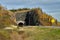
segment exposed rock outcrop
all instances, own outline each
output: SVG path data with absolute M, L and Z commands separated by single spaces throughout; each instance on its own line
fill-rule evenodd
M 16 21 L 25 21 L 25 25 L 30 25 L 34 26 L 38 25 L 47 26 L 57 26 L 57 20 L 51 16 L 46 14 L 47 13 L 44 13 L 41 9 L 37 8 L 34 8 L 36 9 L 22 11 L 17 11 L 15 17 L 16 15 Z M 54 23 L 52 21 L 53 19 Z

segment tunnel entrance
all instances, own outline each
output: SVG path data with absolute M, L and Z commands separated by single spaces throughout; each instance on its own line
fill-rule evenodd
M 23 27 L 24 24 L 21 22 L 17 25 L 20 27 Z
M 17 20 L 17 25 L 20 26 L 24 26 L 22 25 L 27 26 L 32 26 L 41 25 L 39 23 L 37 13 L 36 15 L 34 11 L 30 11 L 32 12 L 26 12 L 23 16 L 23 12 L 21 16 L 19 16 L 17 15 L 21 15 L 20 14 L 16 15 L 19 17 L 17 17 L 18 22 Z

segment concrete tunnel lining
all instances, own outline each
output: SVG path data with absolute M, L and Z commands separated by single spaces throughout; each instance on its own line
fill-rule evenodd
M 23 26 L 25 22 L 23 21 L 18 21 L 17 24 L 19 26 Z

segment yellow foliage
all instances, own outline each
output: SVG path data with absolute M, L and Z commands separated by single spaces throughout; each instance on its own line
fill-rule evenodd
M 55 19 L 52 19 L 51 22 L 54 23 L 55 23 Z

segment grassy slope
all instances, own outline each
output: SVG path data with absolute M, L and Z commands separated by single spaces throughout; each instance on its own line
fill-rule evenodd
M 0 40 L 10 40 L 10 36 L 8 31 L 4 30 L 1 30 L 0 28 Z
M 27 40 L 60 40 L 60 29 L 52 28 L 44 28 L 37 27 L 33 28 L 28 28 L 26 29 L 25 27 L 25 32 L 24 36 L 28 36 L 24 38 Z
M 13 31 L 13 33 L 9 34 L 12 35 L 13 38 L 15 39 L 17 37 L 21 38 L 19 40 L 21 39 L 21 40 L 60 40 L 60 29 L 59 28 L 24 27 L 20 29 L 24 29 L 19 31 L 19 32 L 18 31 Z M 10 38 L 7 36 L 9 33 L 6 32 L 3 32 L 3 35 L 6 36 L 7 38 Z M 1 32 L 0 32 L 0 35 L 1 35 Z M 4 35 L 4 33 L 5 33 L 6 35 Z M 3 31 L 1 30 L 1 31 Z M 11 39 L 11 40 L 13 40 Z M 9 32 L 9 31 L 8 32 Z M 14 35 L 15 35 L 15 36 Z M 1 36 L 0 36 L 1 37 Z M 18 40 L 18 39 L 17 40 Z

